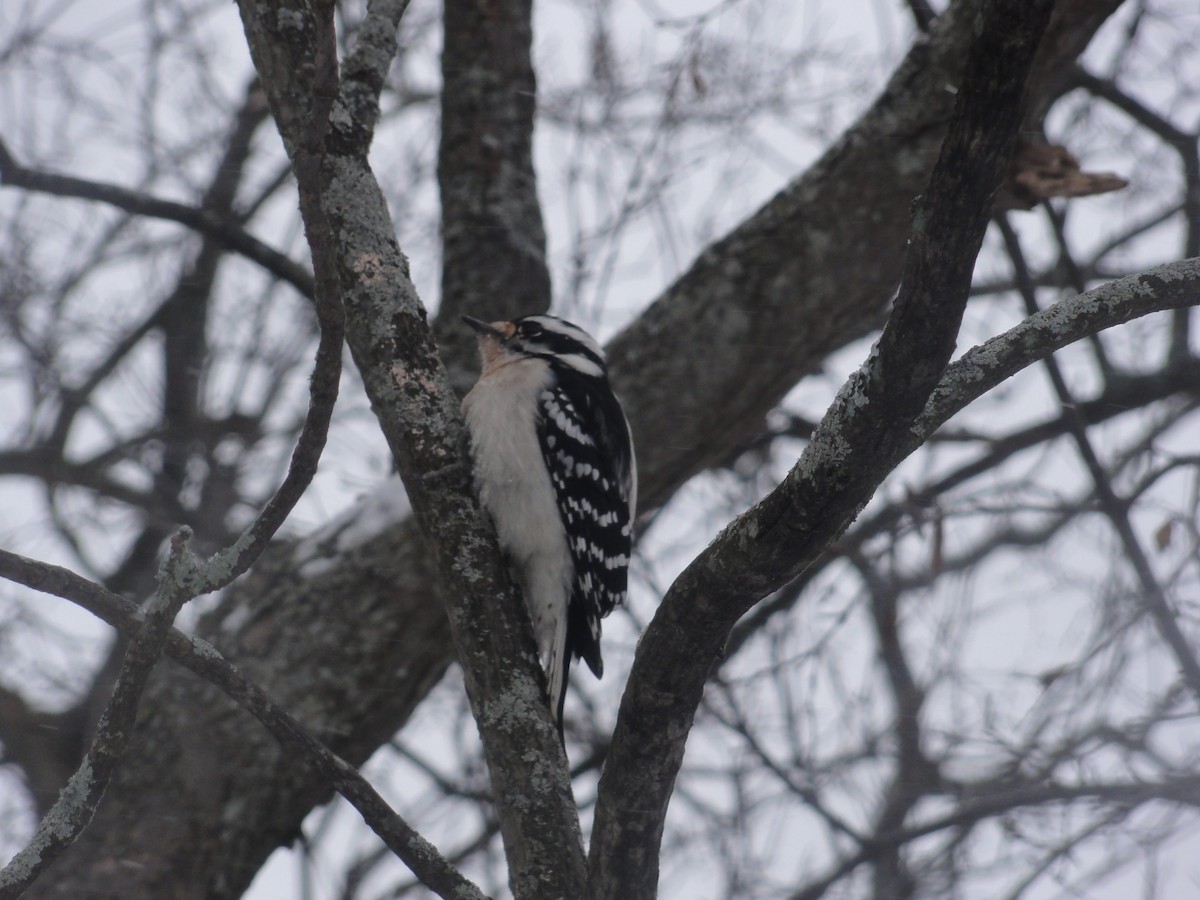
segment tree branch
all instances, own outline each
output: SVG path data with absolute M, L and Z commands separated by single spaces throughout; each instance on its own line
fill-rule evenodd
M 549 310 L 551 299 L 550 278 L 545 259 L 545 234 L 537 194 L 533 155 L 533 132 L 537 87 L 530 54 L 532 31 L 530 0 L 486 8 L 473 0 L 449 0 L 444 5 L 444 48 L 442 56 L 441 129 L 438 160 L 438 182 L 441 196 L 443 253 L 441 297 L 436 336 L 456 391 L 464 395 L 477 376 L 475 333 L 462 326 L 460 315 L 466 312 L 489 321 Z
M 91 750 L 28 846 L 0 874 L 0 898 L 21 894 L 76 838 L 91 819 L 132 733 L 139 700 L 155 661 L 162 651 L 170 624 L 186 600 L 224 586 L 246 571 L 260 554 L 311 481 L 325 443 L 340 380 L 343 319 L 334 267 L 314 253 L 319 278 L 316 300 L 321 333 L 310 389 L 310 406 L 285 480 L 261 513 L 236 542 L 200 566 L 186 546 L 191 532 L 186 529 L 172 541 L 172 550 L 162 571 L 159 589 L 148 609 L 146 623 L 129 647 Z M 327 117 L 311 123 L 320 143 Z
M 1154 312 L 1185 308 L 1200 304 L 1200 256 L 1148 269 L 1051 305 L 1005 332 L 968 351 L 948 366 L 901 448 L 911 452 L 965 406 L 1023 369 L 1074 342 Z
M 639 447 L 639 502 L 644 510 L 660 506 L 686 479 L 726 458 L 798 382 L 837 349 L 879 327 L 902 274 L 908 217 L 913 197 L 924 189 L 954 107 L 954 96 L 982 1 L 951 3 L 925 37 L 918 39 L 872 107 L 814 164 L 735 229 L 708 246 L 685 273 L 609 346 L 610 369 Z M 1029 78 L 1036 108 L 1056 97 L 1065 71 L 1120 0 L 1063 0 L 1057 4 Z
M 309 109 L 323 89 L 303 66 L 327 38 L 326 25 L 299 4 L 291 9 L 284 28 L 278 7 L 241 0 L 242 17 L 251 51 L 304 194 L 309 190 L 329 222 L 328 247 L 325 235 L 308 234 L 315 255 L 329 252 L 336 261 L 346 309 L 348 343 L 410 499 L 417 522 L 430 541 L 450 619 L 450 628 L 484 746 L 508 859 L 511 885 L 517 898 L 544 893 L 579 897 L 583 880 L 582 843 L 564 755 L 551 722 L 527 614 L 499 553 L 493 527 L 476 500 L 467 457 L 466 428 L 390 222 L 383 197 L 367 161 L 373 117 L 360 121 L 348 114 L 345 96 L 337 96 L 319 171 L 308 171 L 302 139 Z M 547 765 L 528 766 L 530 753 Z
M 304 268 L 251 235 L 237 222 L 217 215 L 208 210 L 154 197 L 118 186 L 22 167 L 0 139 L 0 184 L 55 196 L 100 202 L 136 215 L 176 222 L 210 238 L 226 249 L 246 257 L 280 279 L 290 284 L 304 297 L 313 297 L 313 279 Z
M 257 685 L 221 656 L 211 644 L 170 627 L 164 639 L 163 649 L 168 657 L 217 687 L 258 720 L 282 746 L 298 755 L 314 771 L 329 782 L 363 817 L 365 822 L 425 885 L 443 897 L 483 898 L 482 893 L 439 855 L 437 851 L 396 813 L 356 769 L 337 756 Z M 66 569 L 27 559 L 0 549 L 0 577 L 67 600 L 91 612 L 124 635 L 135 638 L 145 626 L 146 617 L 134 603 Z
M 652 897 L 656 894 L 662 829 L 686 740 L 705 683 L 735 622 L 754 603 L 801 572 L 848 526 L 889 471 L 904 457 L 898 450 L 949 360 L 967 299 L 974 262 L 1019 124 L 1025 80 L 1053 4 L 1002 0 L 988 5 L 959 90 L 956 114 L 927 190 L 916 209 L 903 283 L 891 318 L 866 363 L 843 387 L 797 465 L 780 488 L 726 529 L 674 582 L 638 647 L 599 792 L 590 858 L 591 897 Z
M 908 206 L 927 178 L 954 99 L 945 87 L 958 79 L 977 2 L 965 0 L 952 6 L 905 60 L 882 97 L 826 156 L 726 239 L 720 241 L 610 348 L 614 376 L 631 417 L 649 506 L 660 505 L 679 484 L 761 428 L 762 414 L 833 349 L 870 330 L 898 281 Z M 387 491 L 372 492 L 361 507 L 300 543 L 273 548 L 197 625 L 198 632 L 216 643 L 351 761 L 363 761 L 407 720 L 454 657 L 436 587 L 434 561 L 417 529 Z M 128 890 L 200 898 L 239 896 L 267 855 L 293 835 L 307 809 L 326 798 L 326 785 L 250 729 L 215 690 L 168 667 L 147 692 L 148 717 L 138 723 L 140 768 L 124 767 L 97 816 L 107 818 L 72 847 L 70 865 L 58 865 L 42 881 L 67 896 L 85 893 L 107 859 L 129 859 Z M 1117 4 L 1116 0 L 1060 0 L 1033 84 L 1043 94 Z M 157 822 L 156 851 L 147 853 L 136 836 L 147 821 Z M 189 823 L 213 823 L 210 841 L 196 844 Z M 167 768 L 177 747 L 186 747 L 194 766 Z M 230 803 L 243 810 L 236 822 L 224 814 Z
M 98 723 L 92 745 L 55 804 L 45 816 L 30 842 L 0 872 L 0 900 L 19 897 L 61 854 L 90 822 L 114 771 L 123 756 L 133 730 L 140 699 L 151 670 L 162 654 L 174 619 L 184 603 L 192 597 L 197 574 L 197 564 L 188 547 L 190 531 L 184 528 L 172 539 L 170 551 L 160 570 L 158 590 L 147 606 L 145 620 L 130 643 L 108 704 Z
M 1160 782 L 1124 782 L 1069 784 L 1051 783 L 1004 785 L 998 789 L 986 788 L 977 796 L 963 798 L 962 804 L 950 813 L 904 829 L 898 829 L 878 835 L 859 852 L 845 859 L 820 880 L 793 894 L 791 900 L 818 900 L 835 883 L 859 866 L 914 840 L 949 829 L 968 826 L 1017 808 L 1070 802 L 1078 800 L 1095 800 L 1128 808 L 1156 800 L 1200 806 L 1200 779 L 1187 775 L 1169 777 Z
M 1051 355 L 1042 360 L 1067 422 L 1069 433 L 1092 480 L 1100 508 L 1115 530 L 1141 590 L 1141 601 L 1173 656 L 1186 682 L 1196 698 L 1200 701 L 1200 662 L 1179 624 L 1165 591 L 1155 575 L 1147 555 L 1133 528 L 1129 515 L 1129 504 L 1118 497 L 1087 433 L 1087 427 L 1057 363 Z M 1013 265 L 1018 286 L 1028 314 L 1037 315 L 1038 306 L 1035 292 L 1018 237 L 1005 216 L 999 215 L 997 222 Z
M 300 207 L 312 253 L 314 272 L 314 301 L 321 334 L 309 387 L 310 404 L 284 480 L 258 516 L 233 543 L 206 563 L 206 581 L 200 592 L 214 591 L 231 583 L 257 559 L 312 481 L 327 439 L 341 376 L 345 320 L 331 230 L 316 184 L 324 161 L 324 142 L 337 81 L 336 48 L 331 20 L 327 26 L 325 41 L 316 58 L 318 84 L 312 117 L 306 122 L 294 160 L 300 192 Z

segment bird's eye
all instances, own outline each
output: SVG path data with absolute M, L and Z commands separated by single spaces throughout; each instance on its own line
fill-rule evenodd
M 534 322 L 524 322 L 520 327 L 520 334 L 524 337 L 536 337 L 542 334 L 544 330 L 542 326 Z

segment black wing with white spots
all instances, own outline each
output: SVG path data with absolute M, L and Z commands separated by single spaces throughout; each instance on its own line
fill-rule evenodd
M 569 366 L 555 367 L 556 382 L 540 394 L 539 440 L 575 566 L 575 580 L 568 608 L 566 659 L 582 657 L 597 677 L 602 676 L 603 666 L 600 649 L 601 619 L 627 598 L 628 568 L 632 546 L 632 506 L 635 501 L 636 475 L 628 424 L 605 378 L 580 373 Z

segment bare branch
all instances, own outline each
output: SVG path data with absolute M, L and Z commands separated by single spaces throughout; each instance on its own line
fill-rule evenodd
M 753 603 L 803 570 L 844 530 L 888 472 L 907 454 L 899 449 L 951 356 L 991 204 L 1018 130 L 1025 79 L 1052 8 L 1052 3 L 999 2 L 988 5 L 959 90 L 956 116 L 927 190 L 915 212 L 903 283 L 890 320 L 866 364 L 842 388 L 801 459 L 780 488 L 729 527 L 675 582 L 641 641 L 623 700 L 599 794 L 590 860 L 592 897 L 652 897 L 656 892 L 662 827 L 686 740 L 703 687 L 734 623 Z
M 216 590 L 232 582 L 258 558 L 313 479 L 326 441 L 341 378 L 345 319 L 330 223 L 323 210 L 318 183 L 324 159 L 324 144 L 337 85 L 337 59 L 331 20 L 314 64 L 318 69 L 313 116 L 306 124 L 293 158 L 300 191 L 300 205 L 312 253 L 315 276 L 313 295 L 321 334 L 309 387 L 310 403 L 285 479 L 257 518 L 231 546 L 207 561 L 204 592 Z
M 902 445 L 911 452 L 961 409 L 1023 368 L 1076 341 L 1150 313 L 1200 305 L 1200 258 L 1191 258 L 1146 270 L 1052 305 L 1000 335 L 968 351 L 948 366 L 922 414 L 914 423 L 912 435 Z
M 1132 526 L 1128 503 L 1118 497 L 1087 433 L 1086 423 L 1076 410 L 1077 405 L 1053 356 L 1046 356 L 1043 361 L 1067 422 L 1069 432 L 1092 480 L 1101 509 L 1117 533 L 1126 556 L 1141 588 L 1142 602 L 1174 657 L 1193 694 L 1200 700 L 1200 662 L 1178 622 L 1166 593 L 1154 573 L 1146 553 Z M 1028 314 L 1033 317 L 1039 311 L 1036 296 L 1018 237 L 1005 217 L 1001 215 L 996 218 L 1015 271 L 1016 277 Z
M 440 896 L 483 900 L 483 893 L 442 858 L 438 852 L 392 809 L 355 768 L 336 755 L 227 660 L 210 644 L 168 626 L 163 634 L 159 651 L 216 686 L 255 717 L 285 748 L 298 754 L 308 766 L 324 778 L 361 813 L 368 825 L 422 882 Z M 130 654 L 150 620 L 149 610 L 145 617 L 135 604 L 63 568 L 33 561 L 0 549 L 0 577 L 74 602 L 126 635 L 134 637 Z M 191 588 L 201 582 L 198 570 L 192 572 Z M 125 731 L 133 730 L 131 720 Z
M 690 476 L 723 460 L 803 376 L 811 373 L 833 350 L 881 326 L 886 304 L 901 279 L 908 213 L 913 199 L 925 186 L 953 109 L 954 95 L 980 3 L 952 3 L 902 62 L 878 100 L 820 159 L 739 226 L 716 241 L 608 348 L 614 385 L 623 400 L 637 445 L 655 450 L 639 462 L 639 501 L 643 509 L 658 507 Z M 1037 106 L 1048 102 L 1069 66 L 1104 19 L 1120 4 L 1115 0 L 1068 0 L 1057 4 L 1030 79 Z M 680 348 L 705 347 L 705 354 L 662 352 L 665 334 Z
M 203 207 L 194 207 L 150 196 L 121 187 L 23 167 L 0 140 L 0 185 L 63 197 L 101 202 L 134 214 L 176 222 L 210 238 L 224 248 L 242 255 L 263 267 L 267 271 L 296 288 L 304 296 L 312 298 L 314 290 L 311 276 L 303 267 L 246 232 L 237 221 L 224 218 Z
M 304 146 L 311 105 L 324 101 L 321 69 L 305 68 L 331 38 L 331 28 L 300 4 L 288 12 L 286 29 L 278 6 L 244 1 L 239 5 L 251 51 L 302 189 L 327 220 L 329 229 L 313 230 L 314 217 L 305 216 L 314 255 L 329 254 L 335 259 L 347 314 L 347 340 L 422 530 L 432 545 L 449 614 L 450 628 L 488 760 L 514 894 L 519 898 L 547 891 L 565 896 L 581 895 L 584 870 L 581 836 L 563 752 L 550 718 L 527 615 L 499 553 L 492 524 L 479 508 L 472 484 L 464 423 L 399 246 L 381 192 L 367 161 L 374 117 L 359 122 L 345 113 L 345 98 L 338 96 L 329 136 L 320 151 Z M 518 23 L 528 18 L 529 9 L 504 8 Z M 540 768 L 526 765 L 530 752 L 548 763 Z M 308 167 L 309 152 L 321 157 L 320 169 Z M 528 42 L 516 50 L 528 54 Z
M 1104 782 L 1081 784 L 1038 784 L 986 785 L 977 796 L 967 797 L 956 810 L 916 825 L 877 836 L 858 853 L 845 859 L 828 875 L 792 895 L 792 900 L 818 900 L 836 882 L 859 866 L 901 845 L 940 831 L 967 826 L 1016 808 L 1049 805 L 1083 799 L 1091 799 L 1127 807 L 1139 805 L 1155 800 L 1168 800 L 1193 806 L 1200 805 L 1200 780 L 1191 774 L 1167 778 L 1160 782 Z
M 160 571 L 158 590 L 147 606 L 145 620 L 130 643 L 108 705 L 100 718 L 92 745 L 76 772 L 68 782 L 59 799 L 47 814 L 29 844 L 0 871 L 0 900 L 19 897 L 80 833 L 88 825 L 129 742 L 142 693 L 152 669 L 162 654 L 174 619 L 185 602 L 192 598 L 197 575 L 197 564 L 188 547 L 190 531 L 183 528 L 171 542 L 171 549 Z

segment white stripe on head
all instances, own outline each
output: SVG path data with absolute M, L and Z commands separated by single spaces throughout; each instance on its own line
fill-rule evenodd
M 529 320 L 538 322 L 545 330 L 569 337 L 581 343 L 590 351 L 596 354 L 602 360 L 606 359 L 604 353 L 597 341 L 589 334 L 581 328 L 572 323 L 557 317 L 549 315 L 537 315 L 526 317 Z
M 592 377 L 599 377 L 605 374 L 604 370 L 591 359 L 578 353 L 560 354 L 555 357 L 556 361 L 573 369 L 584 375 Z

